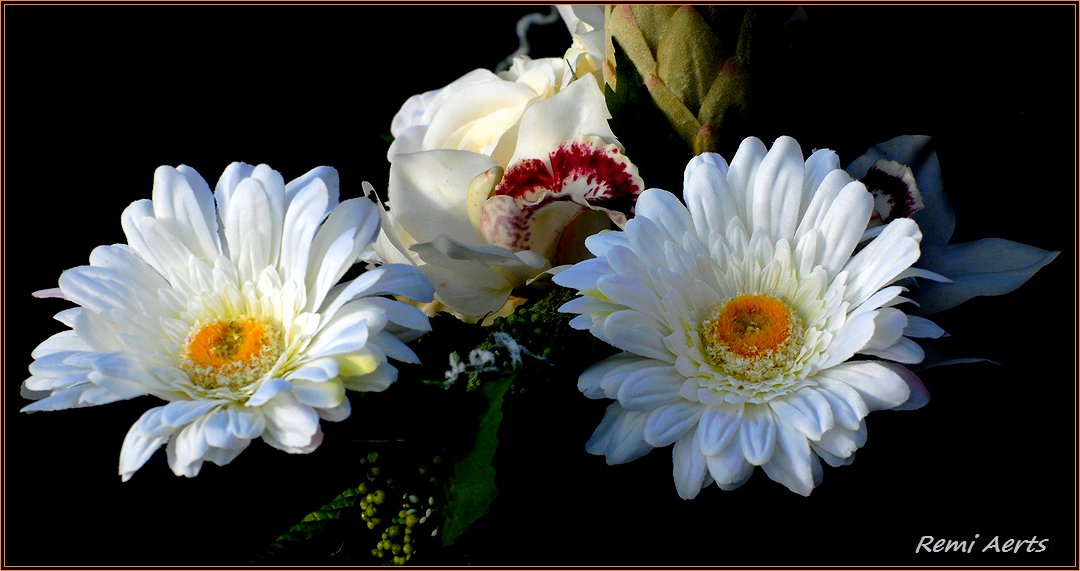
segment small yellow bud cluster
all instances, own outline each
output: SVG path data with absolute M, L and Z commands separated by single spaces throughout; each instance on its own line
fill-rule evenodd
M 359 502 L 361 516 L 367 528 L 379 532 L 381 529 L 380 537 L 371 551 L 372 556 L 386 564 L 403 565 L 408 562 L 417 551 L 417 533 L 432 517 L 436 498 L 430 496 L 425 501 L 416 495 L 406 492 L 402 494 L 400 503 L 388 501 L 386 491 L 381 487 L 376 488 L 374 484 L 379 478 L 381 471 L 374 463 L 379 459 L 377 453 L 372 453 L 360 463 L 370 465 L 368 471 L 368 479 L 374 489 L 369 492 L 367 486 L 361 485 L 359 492 L 366 494 Z M 428 467 L 420 466 L 417 473 L 422 477 L 428 476 Z M 385 478 L 385 488 L 393 489 L 393 482 Z M 426 478 L 428 483 L 435 483 L 435 477 Z M 395 504 L 398 509 L 396 513 L 392 511 Z M 429 535 L 436 536 L 437 529 Z
M 429 497 L 425 505 L 417 496 L 409 494 L 403 494 L 399 510 L 386 528 L 372 553 L 376 557 L 381 559 L 388 558 L 393 564 L 402 565 L 409 561 L 416 550 L 415 531 L 429 520 L 433 512 L 434 497 Z

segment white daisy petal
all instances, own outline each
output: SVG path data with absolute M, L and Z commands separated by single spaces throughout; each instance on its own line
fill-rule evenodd
M 234 162 L 227 166 L 215 185 L 214 196 L 217 204 L 218 216 L 224 217 L 229 210 L 228 206 L 235 189 L 240 182 L 250 177 L 254 171 L 254 166 L 240 162 Z
M 270 227 L 271 213 L 269 199 L 260 182 L 251 178 L 242 181 L 236 188 L 231 198 L 224 228 L 226 239 L 230 246 L 230 256 L 239 272 L 239 276 L 242 281 L 251 281 L 270 263 Z
M 132 398 L 146 394 L 158 394 L 166 390 L 161 384 L 155 383 L 143 363 L 134 355 L 126 353 L 93 353 L 79 352 L 64 360 L 86 372 L 87 380 L 114 396 L 114 400 Z
M 684 499 L 693 499 L 701 490 L 708 472 L 708 466 L 706 458 L 696 444 L 697 437 L 691 432 L 679 439 L 673 448 L 673 476 L 678 494 Z
M 81 266 L 62 272 L 59 282 L 66 299 L 76 303 L 96 313 L 101 314 L 116 310 L 124 310 L 129 306 L 133 295 L 131 284 L 111 270 L 90 266 Z
M 845 264 L 845 268 L 854 278 L 845 294 L 845 299 L 854 304 L 861 303 L 880 288 L 895 281 L 901 273 L 917 260 L 919 253 L 919 241 L 921 234 L 916 223 L 909 218 L 900 218 L 889 223 L 880 235 L 854 256 Z
M 321 420 L 332 422 L 339 422 L 348 418 L 351 414 L 351 404 L 348 398 L 344 398 L 338 405 L 327 408 L 318 408 L 316 410 Z
M 804 184 L 804 194 L 812 197 L 817 194 L 826 177 L 831 173 L 837 171 L 842 172 L 839 158 L 833 151 L 826 149 L 821 149 L 814 152 L 807 159 L 805 163 Z
M 122 244 L 114 244 L 110 246 L 97 246 L 90 254 L 90 263 L 92 267 L 106 268 L 123 276 L 134 288 L 148 294 L 152 291 L 159 291 L 167 290 L 170 286 L 161 273 L 154 269 L 129 246 Z M 144 300 L 150 297 L 144 294 Z
M 298 380 L 292 382 L 293 386 L 292 393 L 301 404 L 318 409 L 327 409 L 339 406 L 346 399 L 344 386 L 339 382 L 313 382 Z
M 257 407 L 262 406 L 278 395 L 292 390 L 292 383 L 283 379 L 269 379 L 261 384 L 258 388 L 247 400 L 245 404 L 249 407 Z
M 693 226 L 693 221 L 685 207 L 674 194 L 658 189 L 650 189 L 641 193 L 638 198 L 635 209 L 636 216 L 647 218 L 653 222 L 673 239 L 681 239 L 682 235 Z
M 373 297 L 352 302 L 361 308 L 371 307 L 379 309 L 386 321 L 388 330 L 392 330 L 394 334 L 406 341 L 410 341 L 414 337 L 431 330 L 428 318 L 418 309 L 414 305 L 390 299 L 378 297 Z
M 270 445 L 290 453 L 305 453 L 309 451 L 312 444 L 316 442 L 316 436 L 319 430 L 319 419 L 317 414 L 312 408 L 304 405 L 287 393 L 278 395 L 260 409 L 266 420 L 266 426 L 263 437 Z
M 168 462 L 173 472 L 178 476 L 194 477 L 199 473 L 206 453 L 209 449 L 209 445 L 206 440 L 205 428 L 209 417 L 205 416 L 197 419 L 180 430 L 169 442 L 166 447 Z
M 596 285 L 600 292 L 612 303 L 622 305 L 633 309 L 655 320 L 662 319 L 664 313 L 661 301 L 648 287 L 631 277 L 620 275 L 607 275 L 598 280 Z
M 836 457 L 842 459 L 847 459 L 865 443 L 866 435 L 866 431 L 865 424 L 861 424 L 858 428 L 853 430 L 837 427 L 825 433 L 822 438 L 814 442 L 815 447 L 824 450 Z
M 345 303 L 361 297 L 391 294 L 399 295 L 420 302 L 432 301 L 433 291 L 432 285 L 417 267 L 397 264 L 380 267 L 368 271 L 344 286 L 337 286 L 326 299 L 320 312 L 327 315 L 334 315 Z
M 308 288 L 313 294 L 310 302 L 312 306 L 319 306 L 323 300 L 323 296 L 332 288 L 349 269 L 357 258 L 359 252 L 354 241 L 355 230 L 349 230 L 348 232 L 336 235 L 330 243 L 324 246 L 321 239 L 333 234 L 329 232 L 325 234 L 320 231 L 312 248 L 312 254 L 319 254 L 313 258 L 322 262 L 312 264 L 309 268 Z
M 747 406 L 740 424 L 738 438 L 746 460 L 754 465 L 759 466 L 767 462 L 771 458 L 776 447 L 777 422 L 768 406 L 758 406 Z
M 908 322 L 907 316 L 900 310 L 893 308 L 883 308 L 876 311 L 873 321 L 873 334 L 864 346 L 862 351 L 884 349 L 897 343 L 903 334 Z
M 680 439 L 697 424 L 703 409 L 699 404 L 682 401 L 660 406 L 652 410 L 647 417 L 643 435 L 646 442 L 655 447 L 661 447 L 669 445 Z M 697 445 L 693 446 L 697 451 Z M 689 441 L 694 441 L 691 437 Z
M 628 246 L 628 242 L 624 233 L 611 231 L 596 233 L 586 238 L 585 243 L 588 250 L 596 256 L 600 257 L 605 255 L 608 249 L 615 246 L 620 246 L 624 247 Z
M 666 333 L 657 334 L 658 324 L 649 318 L 638 312 L 629 310 L 615 312 L 605 320 L 605 333 L 611 344 L 620 349 L 650 358 L 669 362 L 674 361 L 673 357 L 663 344 L 662 339 Z
M 831 465 L 844 465 L 866 438 L 864 418 L 871 410 L 918 408 L 929 400 L 924 387 L 914 374 L 897 364 L 922 361 L 923 350 L 906 336 L 936 338 L 944 333 L 935 324 L 903 314 L 903 287 L 892 283 L 921 273 L 910 265 L 919 257 L 920 230 L 910 219 L 895 219 L 879 233 L 867 232 L 874 197 L 839 167 L 839 158 L 830 151 L 818 151 L 805 161 L 795 140 L 783 136 L 768 150 L 758 139 L 745 139 L 729 165 L 718 155 L 705 154 L 690 161 L 683 176 L 686 208 L 661 190 L 648 190 L 639 197 L 637 216 L 626 223 L 624 231 L 597 234 L 585 242 L 595 257 L 556 274 L 555 282 L 578 290 L 583 296 L 565 304 L 560 311 L 577 314 L 570 323 L 625 352 L 583 372 L 578 387 L 589 398 L 615 398 L 587 450 L 624 462 L 657 447 L 673 444 L 675 486 L 682 497 L 693 497 L 709 479 L 725 490 L 741 486 L 757 466 L 794 492 L 807 496 L 822 478 L 821 458 Z M 857 354 L 896 361 L 850 360 Z M 705 458 L 708 474 L 702 477 L 698 454 Z
M 188 401 L 182 400 L 180 401 L 174 401 L 164 406 L 162 409 L 160 420 L 162 424 L 172 427 L 182 427 L 192 422 L 197 418 L 205 414 L 212 409 L 220 405 L 213 401 Z
M 87 406 L 82 399 L 84 392 L 93 387 L 88 382 L 70 387 L 66 386 L 48 391 L 25 390 L 21 393 L 23 397 L 40 399 L 20 409 L 21 412 L 27 412 L 52 411 Z
M 314 294 L 310 302 L 312 306 L 319 306 L 322 302 L 323 297 L 340 279 L 358 258 L 360 251 L 369 241 L 360 243 L 357 239 L 357 232 L 360 228 L 370 236 L 374 236 L 370 223 L 372 211 L 377 207 L 370 201 L 365 199 L 352 199 L 340 204 L 332 210 L 316 234 L 311 246 L 308 271 L 308 287 Z M 374 230 L 378 231 L 376 222 Z M 366 223 L 369 227 L 364 229 Z
M 820 376 L 841 382 L 856 390 L 864 401 L 870 411 L 892 408 L 900 405 L 907 401 L 910 395 L 910 389 L 907 383 L 891 369 L 872 361 L 857 361 L 845 363 L 819 373 Z
M 255 438 L 262 434 L 265 427 L 265 418 L 260 414 L 237 409 L 231 407 L 227 409 L 229 417 L 228 430 L 237 438 L 250 440 Z
M 699 446 L 702 452 L 709 456 L 715 456 L 728 447 L 738 432 L 744 410 L 743 405 L 721 404 L 708 407 L 702 414 L 697 432 Z
M 237 457 L 242 452 L 243 452 L 250 443 L 250 441 L 240 441 L 235 448 L 222 448 L 210 447 L 203 455 L 203 459 L 219 466 L 223 466 L 229 463 Z
M 164 424 L 160 420 L 163 407 L 156 407 L 146 412 L 129 430 L 121 448 L 119 467 L 119 473 L 124 481 L 128 480 L 138 469 L 142 467 L 155 451 L 165 444 L 177 429 Z
M 850 359 L 854 354 L 863 350 L 874 335 L 875 312 L 864 312 L 853 316 L 836 332 L 829 347 L 829 351 L 822 367 L 827 369 Z
M 620 404 L 628 410 L 649 410 L 676 400 L 683 381 L 669 365 L 665 367 L 638 367 L 631 372 L 620 376 L 616 397 Z
M 917 375 L 905 367 L 895 363 L 881 362 L 880 364 L 894 372 L 903 379 L 908 386 L 910 391 L 910 395 L 907 401 L 893 408 L 893 410 L 915 410 L 924 406 L 929 402 L 930 396 L 928 391 L 925 386 Z
M 195 476 L 205 461 L 225 465 L 257 438 L 291 453 L 310 453 L 322 440 L 320 420 L 343 421 L 351 412 L 345 390 L 382 391 L 397 378 L 388 357 L 415 363 L 417 357 L 404 343 L 431 329 L 421 311 L 397 300 L 366 297 L 385 294 L 430 302 L 434 288 L 424 275 L 412 266 L 387 265 L 337 284 L 379 231 L 378 207 L 362 198 L 339 203 L 338 176 L 333 169 L 321 167 L 288 184 L 268 166 L 233 163 L 221 177 L 214 193 L 194 169 L 162 167 L 155 173 L 153 199 L 133 202 L 120 217 L 129 244 L 96 247 L 88 265 L 66 270 L 59 278 L 59 295 L 80 306 L 57 314 L 57 319 L 72 330 L 54 335 L 38 346 L 20 394 L 36 401 L 22 410 L 29 412 L 99 405 L 141 395 L 157 396 L 167 402 L 147 412 L 129 431 L 121 451 L 119 473 L 126 481 L 164 444 L 170 468 L 178 475 Z
M 356 391 L 367 392 L 380 392 L 386 389 L 396 380 L 398 373 L 397 369 L 389 366 L 382 366 L 372 372 L 363 375 L 343 377 L 343 381 L 347 389 Z
M 790 490 L 802 496 L 809 496 L 815 485 L 814 470 L 812 464 L 818 460 L 813 457 L 807 438 L 800 431 L 781 420 L 777 425 L 777 448 L 770 461 L 764 464 L 762 468 L 770 478 L 784 485 Z
M 750 476 L 754 466 L 747 461 L 738 440 L 733 440 L 716 455 L 706 455 L 706 461 L 710 474 L 719 487 L 729 490 L 739 487 Z
M 391 335 L 385 333 L 381 333 L 369 339 L 369 345 L 378 350 L 389 357 L 405 363 L 414 364 L 419 364 L 418 358 L 410 348 L 397 338 Z
M 865 402 L 855 389 L 845 383 L 833 380 L 826 377 L 818 376 L 818 382 L 822 385 L 818 391 L 829 403 L 835 420 L 834 426 L 839 426 L 849 430 L 855 430 L 862 424 L 862 420 L 869 412 Z
M 564 270 L 552 277 L 553 282 L 562 286 L 579 290 L 589 290 L 595 288 L 598 279 L 610 272 L 610 267 L 605 260 L 594 258 L 574 265 Z
M 299 379 L 315 382 L 324 382 L 338 377 L 340 372 L 340 365 L 337 359 L 333 357 L 321 357 L 305 362 L 296 369 L 287 374 L 287 380 L 291 381 Z
M 840 191 L 835 200 L 828 204 L 818 227 L 830 248 L 826 249 L 829 254 L 822 260 L 823 267 L 831 273 L 837 272 L 851 256 L 862 235 L 865 223 L 852 223 L 856 220 L 869 220 L 873 205 L 872 199 L 861 183 L 851 182 Z M 878 287 L 887 284 L 882 282 Z
M 369 337 L 369 325 L 367 321 L 365 312 L 356 311 L 338 315 L 321 329 L 308 348 L 309 356 L 320 357 L 358 351 L 366 344 Z
M 854 461 L 854 454 L 844 457 L 837 456 L 829 452 L 820 446 L 815 442 L 811 442 L 810 446 L 814 453 L 832 467 L 839 467 L 849 465 Z M 816 475 L 814 480 L 817 480 Z
M 165 267 L 159 262 L 156 250 L 141 230 L 141 222 L 145 219 L 152 219 L 154 215 L 152 200 L 144 199 L 133 202 L 121 213 L 121 225 L 127 240 L 128 246 L 134 250 L 144 261 L 162 275 L 168 276 L 169 268 Z
M 896 343 L 887 347 L 878 349 L 865 349 L 861 352 L 900 363 L 911 364 L 922 362 L 925 354 L 922 348 L 915 342 L 902 336 Z
M 768 151 L 764 144 L 757 138 L 750 137 L 744 140 L 740 145 L 729 165 L 727 173 L 728 185 L 736 204 L 736 210 L 739 214 L 739 219 L 743 224 L 743 229 L 748 232 L 754 229 L 749 225 L 753 220 L 751 208 L 752 201 L 753 181 L 759 166 Z
M 602 398 L 606 396 L 614 399 L 614 394 L 609 394 L 602 388 L 602 382 L 606 376 L 618 369 L 628 366 L 632 367 L 643 361 L 641 358 L 631 353 L 619 353 L 591 366 L 578 378 L 578 389 L 590 398 Z
M 184 243 L 188 250 L 209 261 L 215 257 L 219 249 L 216 214 L 213 207 L 213 197 L 207 185 L 195 171 L 187 167 L 174 168 L 163 165 L 155 171 L 153 197 L 153 209 L 155 217 L 164 224 L 171 233 Z
M 285 186 L 285 203 L 291 206 L 293 200 L 309 185 L 314 184 L 325 187 L 330 203 L 336 203 L 339 199 L 340 178 L 336 168 L 325 166 L 320 166 L 312 169 L 306 173 L 289 182 Z M 288 236 L 288 231 L 283 234 Z
M 808 438 L 816 440 L 826 431 L 832 428 L 834 424 L 834 420 L 832 408 L 827 398 L 812 388 L 808 388 L 769 401 L 769 405 L 783 424 L 789 425 L 797 429 Z
M 704 153 L 693 158 L 687 166 L 684 177 L 684 198 L 698 236 L 703 240 L 708 240 L 713 231 L 720 231 L 728 221 L 737 216 L 736 205 L 731 199 L 727 183 L 728 164 L 721 156 L 713 153 Z
M 285 195 L 285 182 L 282 175 L 265 164 L 259 164 L 252 171 L 249 177 L 258 180 L 265 192 L 269 208 L 269 218 L 267 222 L 269 227 L 269 235 L 268 248 L 270 260 L 277 260 L 280 254 L 285 209 L 287 201 Z
M 604 418 L 592 436 L 586 444 L 586 450 L 590 453 L 605 456 L 608 464 L 614 465 L 629 462 L 642 456 L 653 448 L 644 439 L 643 433 L 647 414 L 639 411 L 627 411 L 614 402 L 606 409 Z
M 239 446 L 244 439 L 240 438 L 229 429 L 231 415 L 227 409 L 221 409 L 212 413 L 208 416 L 204 426 L 204 436 L 206 441 L 209 446 L 219 448 L 235 448 Z
M 48 355 L 64 352 L 88 351 L 92 351 L 90 345 L 73 331 L 67 330 L 53 335 L 41 343 L 31 352 L 31 356 L 36 359 L 40 359 Z
M 330 190 L 321 178 L 313 178 L 310 182 L 299 189 L 289 202 L 283 224 L 283 235 L 291 238 L 282 242 L 280 261 L 278 267 L 283 271 L 283 278 L 305 283 L 309 264 L 309 256 L 311 245 L 321 223 L 331 207 Z
M 823 227 L 825 218 L 830 215 L 830 210 L 840 194 L 852 181 L 851 177 L 845 172 L 841 170 L 834 170 L 826 173 L 822 176 L 819 174 L 807 175 L 816 177 L 821 176 L 820 182 L 812 194 L 803 214 L 802 219 L 795 234 L 795 239 L 799 240 L 805 235 Z M 863 228 L 856 228 L 861 233 Z M 821 263 L 820 259 L 815 263 Z
M 801 149 L 796 141 L 789 137 L 780 137 L 762 160 L 755 176 L 752 194 L 753 199 L 748 205 L 752 214 L 752 230 L 760 228 L 765 230 L 775 239 L 789 239 L 793 237 L 799 219 L 803 185 L 804 163 Z

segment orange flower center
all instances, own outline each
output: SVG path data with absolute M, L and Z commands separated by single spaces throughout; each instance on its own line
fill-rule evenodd
M 259 378 L 272 367 L 281 353 L 282 347 L 281 334 L 275 326 L 259 319 L 242 318 L 230 320 L 221 320 L 195 324 L 188 337 L 182 362 L 182 367 L 197 385 L 207 388 L 231 387 L 240 388 Z
M 732 352 L 745 357 L 752 357 L 766 351 L 774 349 L 786 341 L 791 333 L 792 325 L 791 313 L 784 303 L 775 298 L 756 295 L 740 295 L 724 304 L 718 311 L 708 333 L 714 342 L 724 345 Z
M 782 300 L 767 295 L 745 294 L 730 299 L 717 307 L 701 327 L 701 337 L 708 362 L 721 371 L 737 378 L 755 382 L 771 377 L 781 376 L 798 353 L 803 326 L 797 314 Z

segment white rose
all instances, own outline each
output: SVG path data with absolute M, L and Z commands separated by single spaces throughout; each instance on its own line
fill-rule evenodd
M 456 149 L 491 155 L 502 137 L 515 125 L 530 102 L 550 97 L 568 85 L 574 77 L 566 62 L 557 58 L 531 59 L 519 56 L 508 71 L 498 74 L 482 69 L 473 70 L 443 88 L 410 97 L 393 118 L 391 132 L 395 139 L 388 152 L 388 160 L 399 154 L 439 149 Z

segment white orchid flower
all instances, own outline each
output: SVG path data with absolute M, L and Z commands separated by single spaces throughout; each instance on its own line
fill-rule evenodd
M 431 149 L 393 155 L 387 193 L 390 210 L 384 214 L 383 231 L 373 248 L 377 257 L 386 262 L 410 262 L 419 266 L 435 283 L 438 301 L 467 320 L 476 320 L 502 309 L 513 292 L 555 264 L 576 261 L 586 254 L 582 246 L 584 237 L 609 226 L 624 224 L 642 185 L 635 166 L 627 160 L 607 123 L 609 116 L 602 92 L 591 75 L 556 91 L 550 98 L 536 98 L 527 104 L 519 119 L 490 144 Z M 519 79 L 541 73 L 540 68 L 523 69 L 512 70 Z M 441 123 L 437 112 L 427 124 L 428 134 Z M 416 128 L 426 121 L 424 114 L 417 114 Z M 453 137 L 444 140 L 463 142 L 467 137 Z M 507 86 L 492 87 L 502 92 Z

